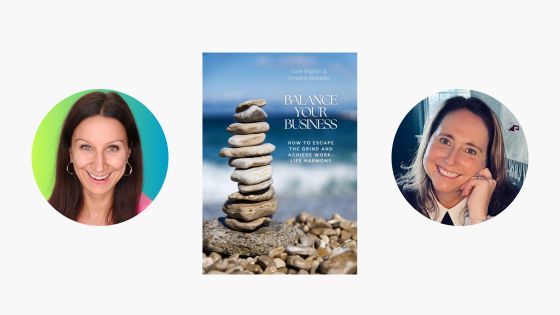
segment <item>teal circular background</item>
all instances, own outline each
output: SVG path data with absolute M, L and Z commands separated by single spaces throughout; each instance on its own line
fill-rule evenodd
M 32 151 L 32 164 L 34 176 L 41 192 L 45 199 L 49 199 L 54 186 L 56 157 L 61 129 L 64 121 L 70 109 L 79 98 L 88 93 L 96 91 L 117 93 L 125 100 L 132 112 L 139 131 L 143 154 L 143 193 L 153 201 L 161 189 L 166 176 L 168 165 L 168 148 L 164 133 L 158 121 L 148 108 L 134 98 L 124 93 L 112 90 L 102 89 L 92 89 L 73 94 L 60 102 L 48 113 L 41 123 L 35 135 Z

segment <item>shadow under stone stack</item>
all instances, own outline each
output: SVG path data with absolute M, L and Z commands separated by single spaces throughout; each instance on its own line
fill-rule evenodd
M 229 195 L 222 209 L 227 216 L 224 221 L 225 225 L 234 230 L 245 232 L 251 232 L 268 225 L 271 221 L 271 216 L 276 213 L 278 204 L 272 184 L 272 152 L 276 149 L 273 144 L 265 143 L 266 133 L 270 128 L 266 121 L 267 115 L 262 108 L 266 105 L 266 101 L 262 99 L 257 99 L 244 102 L 238 105 L 234 117 L 238 121 L 228 126 L 227 130 L 234 135 L 227 140 L 231 147 L 221 149 L 219 153 L 221 157 L 230 157 L 229 165 L 235 169 L 231 176 L 231 180 L 238 183 L 238 191 Z

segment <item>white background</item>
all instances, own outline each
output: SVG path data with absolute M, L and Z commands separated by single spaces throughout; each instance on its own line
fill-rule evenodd
M 441 314 L 508 313 L 558 314 L 560 216 L 557 201 L 558 130 L 559 10 L 543 2 L 518 3 L 481 1 L 395 1 L 379 4 L 349 1 L 234 1 L 164 2 L 150 3 L 103 1 L 79 4 L 75 1 L 2 2 L 0 6 L 1 175 L 0 250 L 0 313 L 115 314 L 272 313 L 423 313 Z M 281 277 L 201 275 L 202 165 L 201 150 L 202 52 L 358 52 L 359 163 L 358 168 L 359 275 L 355 276 L 301 276 Z M 487 223 L 465 228 L 450 227 L 433 223 L 414 213 L 399 193 L 391 172 L 391 148 L 395 131 L 407 111 L 425 97 L 450 88 L 474 89 L 489 94 L 507 106 L 520 121 L 529 145 L 529 168 L 524 188 L 506 212 Z M 34 182 L 31 165 L 31 146 L 36 129 L 51 107 L 72 93 L 93 88 L 111 88 L 131 95 L 150 108 L 160 122 L 167 137 L 170 157 L 168 174 L 162 190 L 145 213 L 125 223 L 105 228 L 74 224 L 49 207 Z

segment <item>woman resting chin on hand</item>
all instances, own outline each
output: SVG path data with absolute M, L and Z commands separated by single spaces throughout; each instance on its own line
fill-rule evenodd
M 507 183 L 506 178 L 504 139 L 498 119 L 489 107 L 482 101 L 476 97 L 466 98 L 459 96 L 448 99 L 432 120 L 426 126 L 415 158 L 412 164 L 405 168 L 406 172 L 398 181 L 399 187 L 405 197 L 420 213 L 434 221 L 449 225 L 466 225 L 479 223 L 499 213 L 506 208 L 516 195 Z

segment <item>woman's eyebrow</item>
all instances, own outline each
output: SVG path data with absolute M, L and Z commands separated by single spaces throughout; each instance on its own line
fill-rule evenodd
M 109 144 L 117 142 L 122 142 L 124 145 L 125 141 L 121 139 L 116 139 L 118 140 L 113 140 L 109 142 L 106 143 Z M 74 142 L 81 141 L 85 142 L 90 143 L 90 141 L 80 138 L 76 138 Z
M 125 143 L 125 141 L 120 139 L 116 140 L 114 140 L 110 142 L 107 143 L 110 144 L 116 142 L 120 142 Z

